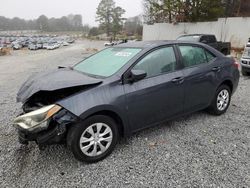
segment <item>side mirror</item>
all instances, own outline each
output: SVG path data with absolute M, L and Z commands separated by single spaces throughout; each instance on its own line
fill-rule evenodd
M 206 40 L 202 40 L 201 43 L 205 43 L 206 45 L 207 41 Z
M 143 70 L 131 70 L 131 72 L 130 76 L 128 80 L 130 81 L 128 82 L 136 82 L 143 79 L 147 76 L 147 73 Z

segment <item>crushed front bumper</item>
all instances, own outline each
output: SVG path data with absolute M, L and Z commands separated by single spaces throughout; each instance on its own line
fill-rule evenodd
M 52 118 L 45 122 L 47 125 L 47 129 L 40 129 L 40 131 L 36 130 L 29 131 L 29 130 L 22 129 L 21 127 L 16 127 L 18 131 L 19 142 L 22 144 L 27 144 L 31 141 L 35 141 L 38 145 L 49 145 L 54 144 L 61 143 L 65 140 L 67 132 L 68 127 L 72 124 L 79 122 L 79 118 L 71 113 L 64 109 L 63 109 L 52 117 Z M 45 127 L 46 127 L 46 126 L 42 126 Z
M 62 125 L 59 126 L 59 125 L 52 129 L 36 133 L 25 132 L 21 130 L 18 130 L 18 132 L 19 142 L 22 144 L 27 144 L 31 141 L 35 141 L 38 145 L 47 145 L 54 144 L 62 142 L 63 138 L 65 137 L 66 127 Z

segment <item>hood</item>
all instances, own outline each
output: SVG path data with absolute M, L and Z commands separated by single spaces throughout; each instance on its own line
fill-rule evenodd
M 63 89 L 80 86 L 86 86 L 98 84 L 102 83 L 102 80 L 100 79 L 93 78 L 85 75 L 81 73 L 68 68 L 63 68 L 65 69 L 59 69 L 43 73 L 40 73 L 32 76 L 28 78 L 28 80 L 23 84 L 18 92 L 17 97 L 17 102 L 20 102 L 24 103 L 31 97 L 35 94 L 41 91 L 54 91 L 58 90 Z

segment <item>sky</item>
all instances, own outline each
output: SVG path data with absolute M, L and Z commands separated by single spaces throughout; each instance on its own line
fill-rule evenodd
M 39 17 L 39 16 L 43 14 L 50 18 L 51 17 L 60 18 L 58 17 L 66 16 L 70 14 L 81 14 L 83 18 L 83 24 L 88 24 L 92 26 L 99 25 L 95 21 L 96 9 L 98 5 L 101 0 L 5 0 L 1 0 L 0 12 L 0 16 L 4 16 L 9 18 L 18 17 L 26 19 L 35 19 Z M 143 10 L 142 5 L 142 0 L 114 0 L 117 6 L 121 6 L 122 8 L 126 10 L 126 14 L 123 16 L 127 18 L 142 14 Z

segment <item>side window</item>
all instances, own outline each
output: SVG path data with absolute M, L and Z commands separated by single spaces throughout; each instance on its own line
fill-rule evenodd
M 154 51 L 149 54 L 146 56 L 136 64 L 133 68 L 135 70 L 143 70 L 147 73 L 147 77 L 157 76 L 158 75 L 176 70 L 176 60 L 175 53 L 173 47 L 166 47 Z
M 208 62 L 209 62 L 215 59 L 217 57 L 215 56 L 206 50 L 205 51 L 206 55 Z
M 207 58 L 204 49 L 199 47 L 189 46 L 181 46 L 179 47 L 182 55 L 183 62 L 185 67 L 190 67 L 205 63 L 209 62 L 207 60 Z

